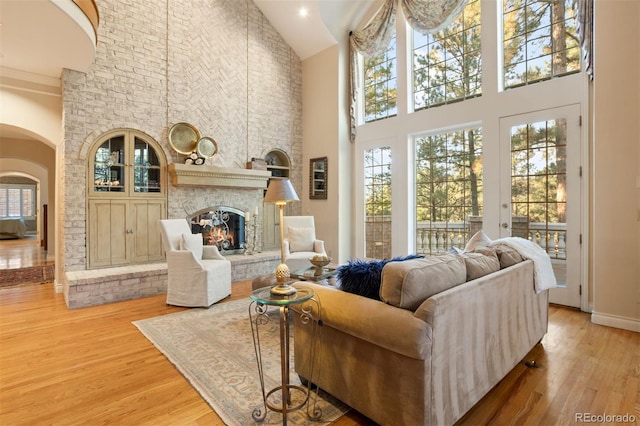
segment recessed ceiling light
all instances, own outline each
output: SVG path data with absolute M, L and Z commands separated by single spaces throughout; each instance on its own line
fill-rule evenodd
M 308 9 L 305 7 L 301 7 L 298 13 L 300 17 L 307 17 L 309 12 L 308 13 Z

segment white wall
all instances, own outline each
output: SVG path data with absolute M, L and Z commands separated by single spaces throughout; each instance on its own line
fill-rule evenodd
M 591 242 L 593 256 L 591 260 L 592 275 L 594 291 L 592 320 L 596 323 L 640 331 L 640 25 L 640 2 L 633 0 L 596 0 L 595 5 L 594 93 L 593 100 L 594 110 L 592 175 L 593 201 Z
M 56 231 L 55 198 L 56 184 L 55 151 L 62 138 L 62 113 L 59 80 L 30 74 L 22 73 L 23 81 L 3 76 L 0 81 L 0 172 L 10 171 L 27 173 L 37 177 L 40 181 L 41 199 L 39 203 L 40 212 L 43 204 L 48 204 L 48 256 L 54 256 L 56 252 Z M 17 139 L 6 136 L 2 129 L 9 129 L 31 139 Z
M 58 87 L 49 86 L 29 81 L 21 81 L 2 77 L 0 87 L 0 124 L 23 129 L 25 134 L 32 135 L 34 139 L 39 140 L 53 147 L 59 144 L 62 138 L 62 129 L 61 125 L 62 109 L 59 85 L 59 80 L 55 83 Z M 49 78 L 42 81 L 49 82 Z
M 302 193 L 300 197 L 302 202 L 302 214 L 314 216 L 317 237 L 325 241 L 325 251 L 337 262 L 340 258 L 338 247 L 339 233 L 337 224 L 338 196 L 339 173 L 337 144 L 339 127 L 337 111 L 339 99 L 339 71 L 338 66 L 339 50 L 337 44 L 303 61 L 303 76 L 303 178 Z M 328 183 L 327 200 L 309 200 L 309 160 L 314 157 L 328 157 Z

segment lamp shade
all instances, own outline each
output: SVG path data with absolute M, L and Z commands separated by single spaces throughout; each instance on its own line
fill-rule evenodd
M 289 179 L 278 179 L 272 178 L 269 183 L 265 196 L 263 201 L 269 203 L 284 203 L 294 201 L 300 201 Z

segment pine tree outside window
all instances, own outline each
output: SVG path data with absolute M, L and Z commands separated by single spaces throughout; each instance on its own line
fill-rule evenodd
M 460 16 L 446 29 L 424 35 L 417 31 L 413 30 L 413 106 L 414 110 L 445 104 L 481 95 L 482 91 L 481 36 L 481 0 L 471 0 L 467 5 Z
M 503 29 L 503 83 L 505 88 L 512 88 L 561 76 L 580 72 L 581 68 L 580 61 L 581 51 L 577 28 L 576 12 L 574 8 L 575 0 L 504 0 L 503 5 L 502 25 Z
M 482 129 L 474 128 L 435 134 L 415 138 L 416 214 L 416 245 L 417 253 L 430 254 L 444 253 L 452 247 L 462 247 L 471 235 L 473 218 L 482 216 Z
M 370 122 L 394 116 L 397 114 L 397 93 L 396 40 L 395 35 L 390 41 L 387 49 L 381 54 L 369 56 L 364 56 L 364 116 L 365 122 Z

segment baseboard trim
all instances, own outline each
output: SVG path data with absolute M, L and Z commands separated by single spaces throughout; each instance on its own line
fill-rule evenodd
M 607 326 L 623 329 L 636 332 L 640 332 L 640 319 L 636 319 L 601 313 L 593 311 L 591 317 L 592 323 Z

